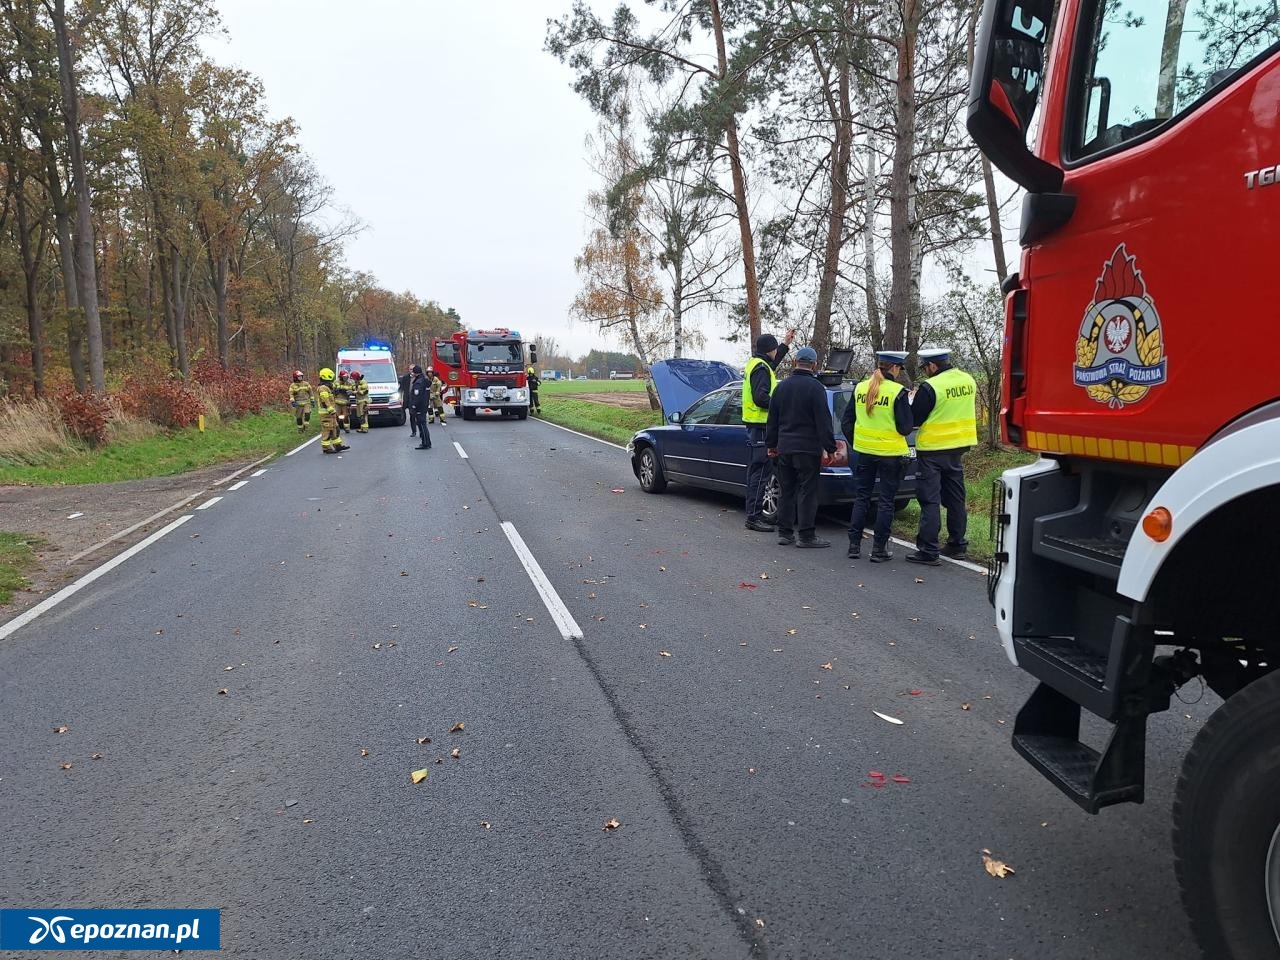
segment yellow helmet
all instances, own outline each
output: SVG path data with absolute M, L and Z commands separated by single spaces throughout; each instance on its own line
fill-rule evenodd
M 332 381 L 334 378 L 334 372 L 331 368 L 325 367 L 320 370 L 318 376 L 321 381 Z

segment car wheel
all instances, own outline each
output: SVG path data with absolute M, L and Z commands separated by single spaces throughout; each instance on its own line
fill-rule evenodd
M 1179 777 L 1173 806 L 1175 867 L 1191 926 L 1205 956 L 1221 960 L 1274 960 L 1280 947 L 1280 811 L 1275 799 L 1280 793 L 1280 755 L 1275 746 L 1280 740 L 1280 672 L 1274 672 L 1246 686 L 1220 706 L 1196 736 Z
M 766 484 L 762 499 L 761 517 L 766 524 L 776 524 L 778 519 L 781 491 L 779 482 L 775 473 L 770 472 L 769 478 Z
M 667 481 L 658 462 L 654 449 L 650 446 L 643 446 L 639 453 L 638 476 L 641 488 L 646 492 L 656 494 L 661 493 L 666 489 Z
M 407 413 L 402 409 L 399 414 L 396 426 L 404 426 L 407 421 Z

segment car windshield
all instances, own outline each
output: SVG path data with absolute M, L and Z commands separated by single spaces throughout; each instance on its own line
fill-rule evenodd
M 342 363 L 341 366 L 345 368 L 351 373 L 360 372 L 365 380 L 371 384 L 397 384 L 397 378 L 393 363 L 389 361 L 351 361 Z
M 522 364 L 522 354 L 521 345 L 517 342 L 487 342 L 467 341 L 468 365 L 500 364 Z

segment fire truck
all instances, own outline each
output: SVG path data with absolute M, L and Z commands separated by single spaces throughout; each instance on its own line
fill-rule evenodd
M 522 420 L 528 417 L 530 400 L 524 344 L 518 331 L 505 328 L 455 332 L 450 339 L 435 339 L 432 346 L 432 365 L 446 385 L 445 399 L 464 420 L 472 420 L 478 415 L 514 416 Z M 536 349 L 531 343 L 528 347 L 528 364 L 537 364 Z
M 1006 441 L 1041 455 L 1036 463 L 1005 473 L 993 495 L 998 550 L 989 583 L 998 631 L 1008 658 L 1040 681 L 1016 718 L 1013 749 L 1087 812 L 1144 798 L 1147 723 L 1183 684 L 1199 680 L 1222 699 L 1182 760 L 1173 807 L 1176 870 L 1193 929 L 1206 956 L 1219 960 L 1280 958 L 1280 670 L 1277 582 L 1280 571 L 1280 378 L 1273 370 L 1280 207 L 1280 11 L 1270 0 L 984 0 L 966 116 L 971 137 L 991 161 L 1024 189 L 1020 269 L 1007 280 L 1002 429 Z M 1082 710 L 1108 721 L 1107 738 L 1081 737 Z

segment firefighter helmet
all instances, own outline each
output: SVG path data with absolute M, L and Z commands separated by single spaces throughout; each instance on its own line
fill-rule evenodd
M 327 367 L 320 370 L 318 376 L 321 381 L 333 381 L 334 377 L 334 371 L 330 368 Z
M 347 368 L 339 368 L 338 373 L 338 377 L 349 377 L 349 372 Z
M 300 370 L 295 370 L 293 374 L 294 381 L 299 381 L 303 379 L 303 372 Z
M 351 378 L 357 381 L 363 379 L 363 374 L 359 371 L 352 371 Z

